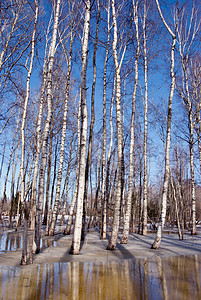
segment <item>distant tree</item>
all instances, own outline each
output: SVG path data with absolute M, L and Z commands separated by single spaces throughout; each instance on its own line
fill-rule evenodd
M 15 122 L 14 118 L 13 118 L 18 110 L 20 100 L 22 93 L 23 78 L 24 72 L 22 65 L 26 68 L 26 59 L 30 49 L 32 32 L 32 25 L 34 22 L 34 10 L 35 2 L 29 3 L 29 1 L 21 1 L 23 0 L 15 1 L 8 0 L 4 1 L 1 1 L 0 8 L 0 96 L 0 102 L 1 106 L 0 113 L 0 122 L 1 126 L 0 135 L 8 125 Z
M 195 145 L 194 137 L 194 133 L 195 123 L 193 107 L 194 103 L 194 99 L 193 90 L 191 93 L 190 81 L 191 81 L 190 77 L 189 79 L 191 59 L 192 55 L 192 51 L 197 42 L 196 39 L 198 33 L 200 29 L 200 21 L 198 18 L 198 11 L 193 3 L 190 15 L 189 17 L 187 12 L 189 8 L 184 6 L 180 14 L 180 20 L 179 25 L 177 30 L 178 34 L 178 38 L 179 50 L 182 72 L 182 86 L 179 81 L 177 85 L 180 97 L 182 98 L 188 117 L 189 141 L 190 170 L 191 178 L 191 198 L 192 220 L 192 227 L 191 234 L 194 235 L 196 234 L 196 211 L 195 188 L 195 183 L 194 160 L 194 143 Z

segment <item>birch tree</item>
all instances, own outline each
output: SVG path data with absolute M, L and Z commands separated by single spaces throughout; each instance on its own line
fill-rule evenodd
M 14 118 L 17 108 L 18 110 L 20 91 L 23 84 L 23 79 L 18 75 L 23 73 L 21 66 L 24 65 L 24 61 L 26 61 L 27 54 L 30 48 L 32 35 L 31 27 L 34 22 L 34 1 L 30 4 L 29 2 L 20 0 L 21 1 L 13 1 L 9 0 L 7 1 L 1 1 L 0 8 L 0 91 L 1 97 L 0 101 L 1 105 L 0 114 L 0 120 L 3 125 L 0 134 L 2 133 L 5 128 Z M 18 96 L 16 100 L 16 95 Z
M 201 60 L 198 54 L 193 59 L 192 64 L 191 62 L 192 76 L 192 81 L 191 85 L 193 86 L 193 90 L 195 106 L 196 122 L 195 127 L 196 125 L 196 131 L 198 143 L 199 158 L 200 166 L 200 172 L 201 170 L 201 115 L 200 117 L 201 111 L 201 94 L 200 90 L 201 84 Z
M 113 27 L 114 32 L 113 41 L 112 49 L 113 47 L 113 57 L 115 66 L 116 84 L 116 116 L 117 136 L 117 140 L 118 162 L 118 177 L 116 195 L 114 211 L 113 219 L 113 223 L 111 237 L 108 244 L 107 249 L 108 250 L 116 250 L 117 238 L 118 240 L 119 222 L 120 207 L 121 197 L 121 187 L 122 179 L 121 181 L 122 171 L 122 133 L 121 110 L 121 84 L 120 69 L 120 65 L 118 59 L 117 48 L 117 44 L 118 40 L 117 33 L 118 28 L 117 27 L 117 20 L 115 6 L 115 1 L 113 0 L 111 2 L 112 9 Z
M 73 197 L 71 202 L 69 214 L 67 223 L 66 227 L 64 231 L 64 234 L 69 235 L 71 231 L 71 228 L 73 219 L 73 215 L 75 207 L 75 205 L 77 201 L 78 183 L 79 168 L 79 164 L 80 158 L 79 160 L 80 154 L 80 122 L 81 110 L 81 106 L 79 102 L 78 114 L 77 121 L 77 154 L 76 161 L 77 159 L 76 172 L 75 170 L 76 176 L 76 185 L 74 190 Z
M 44 105 L 44 101 L 45 93 L 47 82 L 47 77 L 48 59 L 49 61 L 48 52 L 48 41 L 49 41 L 48 37 L 50 29 L 51 21 L 52 17 L 51 15 L 47 30 L 46 37 L 45 51 L 44 58 L 42 77 L 42 84 L 41 88 L 40 99 L 38 107 L 37 125 L 36 132 L 36 154 L 35 158 L 33 174 L 32 183 L 31 202 L 30 217 L 30 230 L 35 230 L 35 223 L 36 207 L 37 187 L 37 183 L 39 167 L 40 156 L 41 150 L 42 140 L 41 136 L 42 126 L 42 122 Z
M 165 165 L 164 178 L 162 196 L 162 205 L 160 218 L 159 225 L 158 227 L 156 236 L 152 246 L 153 249 L 158 249 L 160 246 L 161 241 L 162 237 L 162 231 L 164 227 L 166 215 L 167 203 L 168 185 L 169 181 L 170 169 L 170 148 L 171 130 L 172 108 L 172 104 L 175 87 L 175 74 L 174 70 L 175 60 L 174 56 L 175 56 L 176 33 L 176 29 L 175 27 L 175 32 L 172 31 L 170 27 L 166 22 L 161 10 L 160 5 L 158 0 L 156 0 L 158 11 L 163 23 L 166 28 L 172 39 L 171 50 L 171 69 L 170 73 L 171 77 L 171 86 L 169 94 L 168 106 L 167 125 L 166 134 L 165 155 Z
M 133 163 L 134 147 L 135 134 L 134 132 L 135 110 L 136 97 L 138 81 L 138 63 L 140 52 L 140 41 L 138 23 L 138 1 L 133 1 L 133 17 L 135 25 L 135 32 L 136 36 L 137 46 L 135 57 L 135 77 L 133 93 L 132 102 L 132 113 L 131 117 L 130 136 L 130 143 L 129 164 L 129 169 L 128 190 L 126 210 L 126 211 L 124 219 L 124 224 L 123 235 L 121 240 L 121 244 L 127 244 L 129 232 L 129 228 L 131 212 L 131 206 L 133 190 L 133 175 L 134 167 Z
M 72 155 L 74 144 L 75 129 L 73 127 L 71 138 L 69 150 L 69 156 L 67 170 L 65 181 L 63 192 L 63 197 L 60 198 L 64 198 L 63 205 L 63 209 L 62 216 L 60 221 L 60 225 L 64 222 L 65 214 L 66 216 L 67 204 L 68 190 L 70 178 L 71 171 L 72 171 L 71 167 L 72 161 Z M 70 224 L 69 235 L 70 233 L 71 225 L 72 221 Z M 64 234 L 68 234 L 65 232 L 67 232 L 65 228 L 64 233 Z M 69 218 L 71 216 L 68 216 L 68 220 Z M 64 195 L 65 192 L 65 197 Z M 74 210 L 74 205 L 73 208 Z
M 102 208 L 101 219 L 100 238 L 105 239 L 106 239 L 106 225 L 107 207 L 107 203 L 106 196 L 107 198 L 106 191 L 106 90 L 107 84 L 106 86 L 107 80 L 107 67 L 109 51 L 110 41 L 110 33 L 111 29 L 110 24 L 110 13 L 111 5 L 109 0 L 108 2 L 108 7 L 106 8 L 107 14 L 107 39 L 106 50 L 104 66 L 103 89 L 103 130 L 102 143 L 103 141 L 102 150 L 102 179 L 101 200 Z
M 85 218 L 86 214 L 87 198 L 88 188 L 89 172 L 89 168 L 91 163 L 92 149 L 93 135 L 93 131 L 95 120 L 95 116 L 94 103 L 95 95 L 96 75 L 96 60 L 98 43 L 99 29 L 100 13 L 100 9 L 99 0 L 97 0 L 97 10 L 96 29 L 96 33 L 94 45 L 93 62 L 93 81 L 92 86 L 91 105 L 91 120 L 89 134 L 88 150 L 86 163 L 85 176 L 85 186 L 83 208 L 83 215 L 82 234 L 82 240 L 84 240 L 85 232 Z
M 183 238 L 181 230 L 179 215 L 178 203 L 176 193 L 176 189 L 174 185 L 173 175 L 172 174 L 171 169 L 170 171 L 170 182 L 172 190 L 174 203 L 175 203 L 175 208 L 176 218 L 178 230 L 179 239 L 182 240 Z
M 145 85 L 144 106 L 144 145 L 143 149 L 144 159 L 144 168 L 143 189 L 143 212 L 142 229 L 142 233 L 143 235 L 147 235 L 147 207 L 148 201 L 147 197 L 148 191 L 147 167 L 147 120 L 148 100 L 148 69 L 147 48 L 147 44 L 146 29 L 147 9 L 148 11 L 147 5 L 147 1 L 145 0 L 144 3 L 144 9 L 143 30 L 143 35 L 144 65 L 144 79 Z
M 65 141 L 66 137 L 67 121 L 68 106 L 69 96 L 70 84 L 71 72 L 72 52 L 72 47 L 75 34 L 73 15 L 74 15 L 74 10 L 75 2 L 72 3 L 71 20 L 70 43 L 69 55 L 68 56 L 65 50 L 65 47 L 63 47 L 65 53 L 68 66 L 67 67 L 68 70 L 66 83 L 65 98 L 65 102 L 63 119 L 63 123 L 61 139 L 60 157 L 59 164 L 57 180 L 56 194 L 53 212 L 52 213 L 51 226 L 50 224 L 49 234 L 50 236 L 54 235 L 55 228 L 57 217 L 60 199 L 60 192 L 62 176 L 63 162 L 64 157 Z
M 41 228 L 42 224 L 43 202 L 44 198 L 45 174 L 47 155 L 47 148 L 49 132 L 52 116 L 52 74 L 53 70 L 55 53 L 56 49 L 57 34 L 58 30 L 59 20 L 60 4 L 61 4 L 60 0 L 57 0 L 56 4 L 56 8 L 54 20 L 53 30 L 51 43 L 49 51 L 49 58 L 47 74 L 47 101 L 48 111 L 44 131 L 43 139 L 42 143 L 41 164 L 39 174 L 38 200 L 37 205 L 36 214 L 35 233 L 36 253 L 40 253 Z
M 14 133 L 12 142 L 10 154 L 9 159 L 9 161 L 6 174 L 4 185 L 4 190 L 3 194 L 5 199 L 7 192 L 7 186 L 8 178 L 10 170 L 13 157 L 13 156 L 15 152 L 15 147 L 17 146 L 15 146 L 17 135 L 19 134 L 18 130 L 19 132 L 19 119 L 18 119 L 16 128 L 15 133 Z
M 80 146 L 79 169 L 77 199 L 77 203 L 75 223 L 73 238 L 71 249 L 71 251 L 74 255 L 78 255 L 80 251 L 81 234 L 82 226 L 83 203 L 84 195 L 85 178 L 86 158 L 87 134 L 87 116 L 86 93 L 86 79 L 87 63 L 88 45 L 90 25 L 91 9 L 91 1 L 87 0 L 87 2 L 84 2 L 85 8 L 85 13 L 84 30 L 83 34 L 82 53 L 82 59 L 81 82 L 81 89 L 80 93 L 81 93 L 80 99 L 81 111 L 81 127 Z
M 30 93 L 30 81 L 33 65 L 34 55 L 35 41 L 36 27 L 38 16 L 38 2 L 39 1 L 35 0 L 35 17 L 34 28 L 32 38 L 30 57 L 30 63 L 28 69 L 27 67 L 28 75 L 27 73 L 26 92 L 26 97 L 24 103 L 23 114 L 22 118 L 21 131 L 21 164 L 20 168 L 21 180 L 21 200 L 22 208 L 24 216 L 24 222 L 23 243 L 21 263 L 23 265 L 27 263 L 27 245 L 28 223 L 28 218 L 29 214 L 27 205 L 25 197 L 25 170 L 24 166 L 25 148 L 25 126 L 27 111 L 28 102 Z
M 49 201 L 50 195 L 50 188 L 51 172 L 52 164 L 53 140 L 53 124 L 51 124 L 51 126 L 49 138 L 49 150 L 48 155 L 47 170 L 47 174 L 46 191 L 46 198 L 44 214 L 43 221 L 43 225 L 47 225 L 46 229 L 46 233 L 48 236 L 49 230 L 48 222 L 50 213 Z
M 193 5 L 190 17 L 190 21 L 186 23 L 186 19 L 188 19 L 188 15 L 184 12 L 186 12 L 185 6 L 183 9 L 179 26 L 178 27 L 178 35 L 179 51 L 180 57 L 183 76 L 183 88 L 180 87 L 180 83 L 178 86 L 180 95 L 186 108 L 188 116 L 189 138 L 189 147 L 190 165 L 191 187 L 191 195 L 192 225 L 191 234 L 194 235 L 196 234 L 196 211 L 195 188 L 194 160 L 194 129 L 195 125 L 193 107 L 193 95 L 190 94 L 190 86 L 189 79 L 191 54 L 191 50 L 194 45 L 194 43 L 197 34 L 200 28 L 200 21 L 197 16 L 197 12 L 194 3 Z

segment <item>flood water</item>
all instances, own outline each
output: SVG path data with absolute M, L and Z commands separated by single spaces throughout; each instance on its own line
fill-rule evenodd
M 201 299 L 201 256 L 195 255 L 193 256 L 185 256 L 166 258 L 154 257 L 156 258 L 141 260 L 126 260 L 117 262 L 103 263 L 81 263 L 75 262 L 34 265 L 30 266 L 16 268 L 0 268 L 0 299 L 21 299 L 19 300 L 28 299 L 85 299 L 89 300 L 106 299 L 138 299 L 174 299 L 189 300 Z
M 14 231 L 10 232 L 0 232 L 0 253 L 12 251 L 18 251 L 16 250 L 22 249 L 23 237 L 21 232 L 17 233 Z M 40 243 L 41 248 L 52 247 L 57 247 L 61 246 L 61 242 L 46 238 L 42 238 L 44 239 L 41 239 L 41 245 Z M 29 233 L 28 240 L 28 246 L 29 244 L 29 240 L 32 236 L 33 233 Z
M 0 253 L 2 252 L 15 251 L 22 248 L 22 236 L 21 234 L 17 234 L 14 232 L 0 232 Z

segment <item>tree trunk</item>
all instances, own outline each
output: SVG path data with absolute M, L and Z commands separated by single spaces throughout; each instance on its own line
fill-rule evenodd
M 0 178 L 1 178 L 3 166 L 4 162 L 5 152 L 7 141 L 7 137 L 4 143 L 4 147 L 3 150 L 1 163 L 0 172 Z
M 138 63 L 140 48 L 140 44 L 138 26 L 138 0 L 137 2 L 133 1 L 134 20 L 135 24 L 136 32 L 137 47 L 135 61 L 135 78 L 133 94 L 132 103 L 132 113 L 131 118 L 130 137 L 131 135 L 130 142 L 129 165 L 129 169 L 128 190 L 126 210 L 126 211 L 124 219 L 124 224 L 123 235 L 121 240 L 121 244 L 127 244 L 129 232 L 130 219 L 131 213 L 131 208 L 133 189 L 133 175 L 134 167 L 133 162 L 135 135 L 134 131 L 135 113 L 135 108 L 136 96 L 138 81 Z
M 107 83 L 106 85 L 107 73 L 107 68 L 109 49 L 110 25 L 109 20 L 110 22 L 110 1 L 108 1 L 108 5 L 107 12 L 108 16 L 107 23 L 108 27 L 107 36 L 107 42 L 104 67 L 103 89 L 103 127 L 102 148 L 102 179 L 101 200 L 101 212 L 102 210 L 101 217 L 101 218 L 100 238 L 105 239 L 106 239 L 106 229 L 107 231 L 106 224 L 107 209 L 106 192 L 106 89 Z
M 44 212 L 43 225 L 48 225 L 48 219 L 49 209 L 49 205 L 50 199 L 49 201 L 50 187 L 51 172 L 52 162 L 52 150 L 53 132 L 53 126 L 50 127 L 52 127 L 50 131 L 49 151 L 48 156 L 48 161 L 47 168 L 48 166 L 47 173 L 46 191 L 46 197 L 45 208 Z M 47 232 L 46 233 L 47 235 Z
M 196 210 L 195 191 L 195 181 L 194 176 L 195 178 L 194 171 L 194 124 L 193 117 L 192 104 L 190 100 L 189 87 L 188 82 L 188 78 L 186 66 L 184 65 L 183 56 L 182 59 L 182 63 L 185 79 L 185 86 L 187 99 L 183 99 L 186 104 L 188 109 L 189 129 L 190 143 L 189 141 L 190 161 L 190 170 L 191 180 L 190 178 L 191 184 L 191 214 L 192 224 L 191 233 L 192 235 L 196 235 Z
M 160 219 L 157 234 L 151 248 L 154 249 L 158 249 L 160 246 L 161 241 L 162 237 L 162 231 L 164 227 L 166 215 L 167 199 L 168 187 L 170 168 L 170 145 L 171 129 L 172 107 L 172 102 L 174 93 L 175 85 L 174 63 L 174 55 L 176 40 L 176 36 L 171 30 L 167 24 L 161 12 L 158 0 L 156 0 L 158 10 L 161 18 L 164 24 L 171 35 L 172 36 L 171 55 L 171 86 L 169 96 L 168 106 L 167 127 L 166 137 L 165 158 L 165 168 L 164 179 L 162 195 L 162 207 Z
M 71 228 L 73 220 L 73 215 L 75 206 L 77 199 L 77 198 L 78 182 L 77 180 L 75 190 L 73 196 L 71 204 L 69 213 L 68 218 L 67 224 L 65 229 L 64 232 L 65 235 L 70 235 L 71 231 Z
M 24 104 L 22 121 L 21 128 L 21 163 L 20 167 L 21 181 L 21 201 L 22 209 L 24 217 L 23 224 L 24 222 L 23 240 L 23 244 L 22 253 L 21 264 L 26 266 L 27 262 L 27 254 L 28 224 L 28 219 L 29 215 L 28 208 L 26 203 L 25 190 L 25 170 L 24 166 L 25 150 L 25 125 L 27 112 L 27 108 L 30 92 L 30 81 L 32 70 L 34 57 L 35 37 L 36 31 L 36 27 L 38 16 L 38 11 L 39 9 L 37 0 L 35 0 L 35 17 L 34 28 L 32 36 L 31 51 L 30 63 L 27 76 L 26 87 L 26 96 Z
M 183 238 L 181 230 L 180 221 L 179 216 L 178 203 L 176 195 L 176 191 L 175 189 L 172 173 L 170 169 L 170 179 L 173 195 L 173 197 L 175 205 L 175 210 L 177 223 L 178 231 L 179 239 L 182 240 Z
M 65 186 L 63 192 L 63 196 L 64 198 L 64 193 L 66 190 L 65 196 L 62 215 L 60 222 L 60 224 L 61 226 L 64 221 L 65 215 L 66 215 L 67 203 L 68 191 L 69 181 L 71 170 L 72 153 L 73 144 L 74 134 L 75 136 L 75 131 L 73 130 L 71 138 L 69 153 L 69 159 L 68 164 L 66 177 L 65 182 Z
M 57 180 L 56 194 L 54 206 L 52 214 L 51 224 L 49 230 L 49 236 L 53 236 L 54 234 L 56 223 L 58 212 L 59 205 L 60 201 L 60 192 L 62 176 L 63 163 L 65 146 L 66 133 L 67 123 L 68 103 L 69 97 L 70 82 L 71 74 L 71 70 L 72 52 L 73 38 L 74 40 L 73 29 L 73 22 L 71 22 L 71 33 L 70 48 L 68 60 L 68 70 L 66 86 L 65 97 L 65 103 L 63 119 L 63 123 L 61 141 L 60 156 L 58 173 Z M 72 9 L 72 13 L 73 15 L 73 11 Z
M 99 28 L 100 13 L 99 0 L 97 0 L 97 4 L 98 8 L 96 24 L 96 35 L 94 44 L 93 63 L 93 82 L 92 86 L 91 105 L 91 119 L 89 136 L 88 151 L 86 164 L 85 175 L 85 187 L 84 192 L 83 211 L 82 230 L 82 236 L 81 238 L 83 242 L 85 238 L 85 220 L 86 216 L 87 198 L 88 190 L 89 170 L 91 162 L 92 150 L 93 130 L 94 125 L 95 121 L 94 101 L 95 95 L 96 75 L 96 58 L 98 42 Z
M 10 170 L 12 160 L 13 156 L 13 154 L 15 151 L 14 146 L 15 142 L 19 127 L 19 122 L 17 122 L 17 125 L 15 133 L 13 139 L 12 143 L 11 150 L 9 158 L 9 161 L 7 169 L 5 181 L 4 186 L 4 190 L 3 195 L 6 196 L 7 183 Z
M 143 36 L 144 56 L 144 77 L 145 85 L 144 106 L 144 168 L 143 189 L 143 207 L 142 228 L 142 235 L 147 235 L 147 201 L 148 203 L 147 194 L 148 187 L 147 170 L 147 116 L 148 96 L 148 66 L 147 55 L 146 34 L 146 21 L 147 13 L 146 0 L 144 3 L 144 13 L 143 32 Z
M 58 141 L 56 142 L 55 151 L 54 168 L 52 183 L 51 190 L 51 194 L 48 206 L 47 222 L 46 231 L 46 235 L 50 234 L 49 233 L 49 229 L 51 221 L 51 216 L 53 204 L 54 192 L 56 178 L 57 170 L 57 153 L 58 145 Z M 50 135 L 51 137 L 51 132 Z
M 116 117 L 117 135 L 117 139 L 118 161 L 118 176 L 117 187 L 115 205 L 114 210 L 113 223 L 111 237 L 108 244 L 107 249 L 108 250 L 115 250 L 116 248 L 117 241 L 118 237 L 119 225 L 119 221 L 120 207 L 122 191 L 121 192 L 122 182 L 122 177 L 121 179 L 122 173 L 122 135 L 121 112 L 121 87 L 120 66 L 118 61 L 117 46 L 117 25 L 115 7 L 115 2 L 116 1 L 112 0 L 112 12 L 114 28 L 113 51 L 113 55 L 115 67 L 116 83 Z
M 143 207 L 143 189 L 142 182 L 143 174 L 142 157 L 141 150 L 139 150 L 139 174 L 140 172 L 139 177 L 140 177 L 139 180 L 140 181 L 139 184 L 139 214 L 138 219 L 139 217 L 138 222 L 138 234 L 140 234 L 142 233 L 141 228 L 142 230 L 142 223 Z M 140 146 L 141 144 L 141 127 L 140 129 Z
M 75 205 L 77 201 L 78 182 L 79 169 L 80 147 L 80 123 L 81 109 L 81 105 L 79 104 L 78 114 L 77 121 L 77 136 L 78 143 L 77 148 L 78 146 L 77 155 L 77 161 L 76 178 L 76 186 L 74 191 L 73 198 L 71 203 L 70 210 L 68 218 L 67 225 L 64 231 L 64 234 L 69 235 L 71 231 L 72 222 L 73 220 L 73 216 Z
M 13 158 L 12 174 L 11 191 L 11 203 L 9 219 L 9 226 L 13 227 L 12 226 L 12 221 L 13 211 L 13 207 L 15 195 L 15 178 L 16 170 L 18 159 L 20 147 L 20 139 L 18 145 L 17 149 L 17 153 L 15 159 Z
M 181 19 L 181 23 L 178 29 L 179 51 L 181 60 L 181 64 L 183 72 L 183 82 L 181 90 L 180 89 L 182 99 L 187 110 L 188 116 L 189 140 L 189 145 L 190 167 L 190 172 L 191 180 L 190 178 L 191 186 L 191 217 L 192 223 L 191 234 L 196 236 L 196 211 L 195 190 L 194 157 L 194 123 L 193 100 L 195 92 L 194 90 L 192 97 L 190 94 L 189 77 L 190 71 L 189 66 L 191 53 L 190 50 L 193 45 L 198 29 L 200 25 L 196 25 L 196 20 L 192 27 L 190 23 L 188 30 L 183 28 L 183 22 L 186 22 L 186 20 Z M 190 15 L 191 19 L 196 18 L 196 13 L 193 7 Z M 190 44 L 186 48 L 187 43 Z M 191 86 L 192 88 L 192 83 Z
M 60 0 L 57 0 L 55 16 L 52 37 L 49 54 L 49 60 L 47 78 L 47 100 L 48 110 L 47 117 L 44 130 L 44 135 L 42 144 L 41 165 L 39 173 L 39 180 L 38 197 L 38 201 L 36 211 L 35 233 L 36 253 L 40 252 L 41 229 L 42 223 L 43 204 L 44 198 L 45 176 L 46 163 L 47 159 L 47 151 L 49 131 L 52 117 L 52 75 L 54 62 L 54 58 L 56 49 L 56 43 L 57 35 L 59 20 L 60 4 Z
M 41 128 L 43 115 L 43 111 L 44 97 L 47 81 L 47 69 L 48 65 L 47 63 L 49 59 L 47 56 L 47 54 L 48 34 L 49 30 L 46 35 L 46 40 L 45 55 L 43 67 L 43 75 L 41 91 L 39 107 L 38 112 L 38 116 L 36 134 L 36 154 L 34 168 L 32 182 L 31 202 L 30 221 L 31 222 L 30 226 L 30 230 L 35 230 L 35 225 L 36 207 L 37 187 L 37 183 L 39 168 L 39 164 L 42 141 L 41 134 Z
M 103 225 L 104 223 L 103 231 L 104 235 L 106 235 L 106 231 L 107 213 L 107 206 L 109 202 L 111 190 L 111 174 L 110 168 L 112 155 L 113 137 L 113 110 L 114 100 L 116 89 L 116 75 L 114 78 L 113 89 L 113 91 L 110 108 L 110 143 L 107 158 L 106 178 L 106 189 L 105 194 L 106 192 L 104 205 L 103 210 L 104 208 L 103 215 Z
M 85 18 L 84 31 L 84 35 L 82 49 L 82 60 L 81 83 L 81 103 L 80 101 L 81 109 L 81 135 L 80 146 L 79 169 L 79 174 L 78 178 L 79 182 L 78 185 L 77 204 L 75 224 L 73 239 L 71 248 L 71 252 L 75 255 L 78 255 L 80 251 L 81 234 L 82 226 L 83 203 L 84 195 L 85 179 L 86 157 L 87 133 L 87 116 L 86 93 L 86 76 L 87 64 L 88 44 L 90 24 L 91 6 L 91 1 L 87 0 L 86 5 Z

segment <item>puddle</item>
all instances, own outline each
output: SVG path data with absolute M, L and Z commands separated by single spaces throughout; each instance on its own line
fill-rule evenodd
M 0 235 L 0 253 L 12 251 L 16 251 L 22 249 L 23 241 L 22 231 L 17 233 L 14 231 L 11 232 L 1 232 Z M 47 237 L 45 237 L 41 239 L 41 248 L 54 247 L 60 247 L 62 246 L 61 242 L 46 238 Z M 31 235 L 29 232 L 29 235 L 28 240 L 32 236 L 32 232 Z M 28 246 L 29 244 L 29 240 L 28 241 Z
M 0 233 L 0 253 L 5 252 L 11 251 L 15 251 L 22 248 L 22 234 L 17 234 L 14 232 L 8 232 L 4 233 Z
M 151 260 L 125 260 L 117 262 L 105 263 L 95 263 L 97 262 L 81 263 L 76 262 L 66 263 L 43 264 L 36 266 L 28 266 L 19 268 L 0 268 L 0 298 L 3 299 L 21 300 L 26 299 L 87 299 L 91 300 L 95 299 L 137 299 L 172 299 L 177 300 L 201 299 L 201 256 L 193 255 L 195 256 L 185 256 L 170 258 L 164 258 L 156 257 Z

